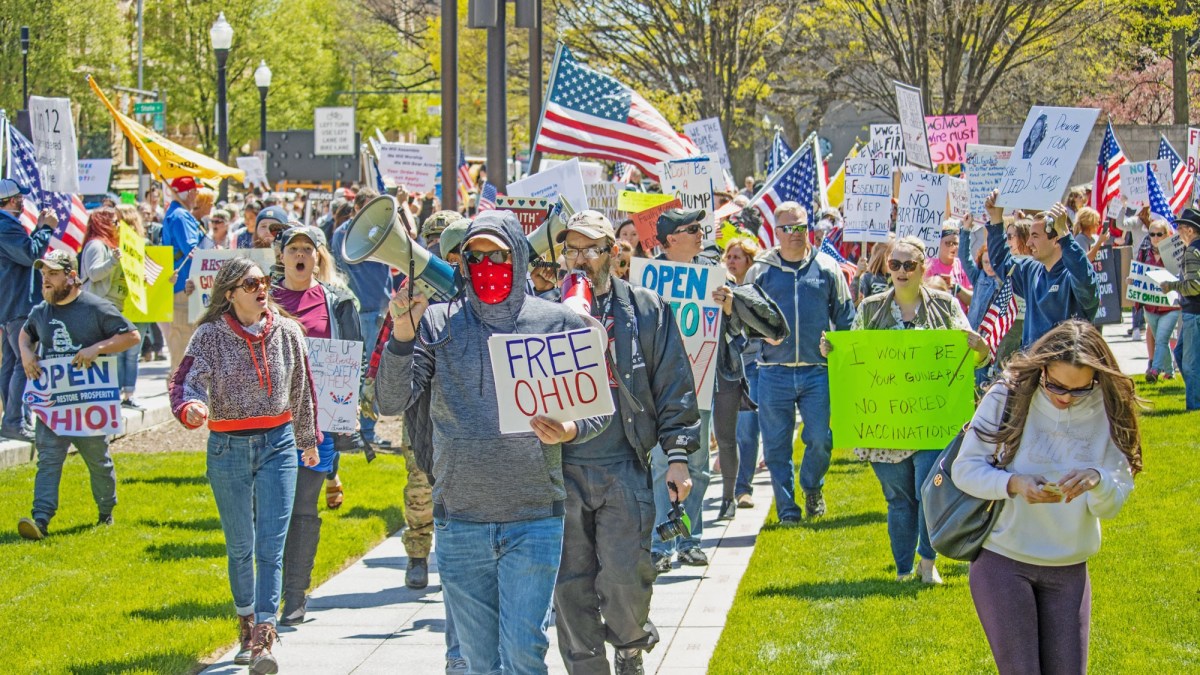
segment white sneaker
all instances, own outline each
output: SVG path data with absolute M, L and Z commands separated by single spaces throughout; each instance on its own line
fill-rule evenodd
M 917 571 L 920 576 L 922 582 L 926 584 L 937 585 L 943 584 L 943 580 L 935 566 L 935 561 L 922 558 L 918 564 Z
M 1141 329 L 1134 329 L 1133 332 L 1132 339 L 1135 341 L 1142 341 L 1143 337 Z

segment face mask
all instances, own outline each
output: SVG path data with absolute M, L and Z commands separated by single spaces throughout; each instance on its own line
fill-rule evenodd
M 494 263 L 488 258 L 478 263 L 468 263 L 471 284 L 477 297 L 486 304 L 498 304 L 507 298 L 513 287 L 513 266 L 511 262 L 501 263 Z

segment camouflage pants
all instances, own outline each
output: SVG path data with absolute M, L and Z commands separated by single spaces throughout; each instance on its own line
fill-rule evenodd
M 410 446 L 405 443 L 404 456 L 407 468 L 407 482 L 404 491 L 404 508 L 407 528 L 403 535 L 403 544 L 408 558 L 427 558 L 431 550 L 433 529 L 432 492 L 427 475 L 419 469 Z

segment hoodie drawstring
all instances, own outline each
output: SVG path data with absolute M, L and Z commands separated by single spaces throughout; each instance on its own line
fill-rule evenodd
M 248 338 L 244 338 L 250 352 L 258 377 L 260 387 L 264 387 L 264 369 L 266 370 L 265 377 L 265 387 L 268 393 L 268 397 L 272 395 L 272 383 L 268 360 L 264 341 L 260 343 L 263 357 L 261 367 L 254 349 L 254 345 Z

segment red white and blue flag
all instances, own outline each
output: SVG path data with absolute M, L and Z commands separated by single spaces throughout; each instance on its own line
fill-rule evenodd
M 1157 159 L 1162 160 L 1169 160 L 1172 173 L 1172 182 L 1173 196 L 1169 201 L 1172 212 L 1177 215 L 1190 203 L 1194 185 L 1194 176 L 1187 171 L 1186 164 L 1164 135 L 1160 135 L 1160 142 Z
M 88 214 L 78 195 L 44 191 L 41 186 L 40 173 L 37 167 L 32 143 L 10 124 L 8 128 L 8 158 L 7 165 L 8 177 L 31 189 L 24 199 L 24 208 L 19 220 L 28 232 L 32 232 L 36 226 L 40 210 L 44 208 L 52 209 L 58 219 L 58 225 L 51 237 L 48 250 L 67 250 L 78 254 L 83 244 Z
M 763 223 L 757 235 L 763 246 L 771 247 L 777 244 L 774 229 L 776 224 L 774 212 L 783 202 L 792 201 L 797 202 L 807 210 L 811 219 L 820 207 L 821 191 L 818 182 L 818 172 L 814 143 L 807 141 L 800 149 L 792 154 L 777 171 L 770 175 L 760 192 L 751 199 L 748 206 L 757 207 L 763 217 Z
M 489 182 L 485 181 L 479 194 L 478 199 L 476 212 L 479 213 L 490 210 L 494 210 L 497 208 L 496 201 L 498 194 L 497 187 Z
M 1150 212 L 1174 224 L 1175 220 L 1175 214 L 1170 204 L 1166 198 L 1164 192 L 1153 171 L 1147 171 L 1147 177 Z
M 1119 167 L 1126 162 L 1126 158 L 1118 142 L 1110 121 L 1107 126 L 1104 138 L 1099 154 L 1095 179 L 1092 194 L 1092 205 L 1104 219 L 1109 203 L 1118 197 L 1120 192 L 1120 180 Z
M 767 175 L 771 175 L 776 171 L 792 156 L 793 152 L 792 148 L 788 145 L 781 132 L 777 130 L 767 157 L 767 164 L 766 169 Z
M 1017 305 L 1015 296 L 1012 290 L 1012 282 L 1010 278 L 1006 278 L 1003 285 L 993 300 L 980 324 L 979 331 L 994 357 L 999 346 L 1012 327 L 1017 314 Z

